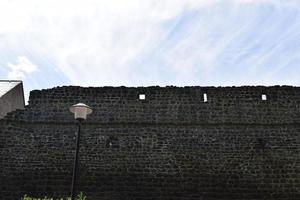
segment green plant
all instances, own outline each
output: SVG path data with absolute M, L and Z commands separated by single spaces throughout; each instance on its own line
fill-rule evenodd
M 83 192 L 80 192 L 77 197 L 77 200 L 87 200 L 87 199 Z
M 56 199 L 49 197 L 45 196 L 44 198 L 40 198 L 30 197 L 26 194 L 22 197 L 21 196 L 21 200 L 71 200 L 71 198 L 69 197 L 64 197 Z M 87 200 L 86 194 L 85 196 L 83 192 L 81 192 L 77 195 L 76 200 Z

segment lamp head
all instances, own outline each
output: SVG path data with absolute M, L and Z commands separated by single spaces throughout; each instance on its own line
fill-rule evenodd
M 91 107 L 87 106 L 88 105 L 81 103 L 79 103 L 74 105 L 69 108 L 70 112 L 74 113 L 74 118 L 77 120 L 86 120 L 87 115 L 92 113 L 92 111 Z

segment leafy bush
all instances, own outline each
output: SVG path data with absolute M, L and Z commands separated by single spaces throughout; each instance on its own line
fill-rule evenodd
M 21 196 L 21 200 L 71 200 L 71 197 L 60 198 L 56 199 L 49 197 L 45 196 L 44 198 L 36 198 L 30 197 L 25 194 L 22 198 Z M 78 200 L 87 200 L 87 198 L 84 194 L 83 192 L 80 192 L 75 199 Z

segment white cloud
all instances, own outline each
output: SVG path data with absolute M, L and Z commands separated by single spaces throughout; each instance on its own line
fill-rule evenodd
M 30 74 L 38 70 L 38 67 L 31 62 L 27 57 L 23 56 L 19 56 L 17 59 L 17 60 L 16 64 L 8 63 L 7 62 L 8 69 L 9 67 L 9 72 L 7 76 L 8 79 L 21 79 L 25 78 L 25 76 Z
M 157 46 L 161 36 L 165 34 L 161 24 L 171 19 L 186 9 L 194 9 L 200 6 L 205 6 L 210 4 L 215 1 L 199 0 L 188 0 L 184 1 L 180 0 L 150 1 L 131 0 L 125 1 L 116 0 L 102 1 L 55 1 L 51 0 L 47 1 L 41 1 L 34 0 L 30 1 L 4 1 L 0 7 L 0 19 L 10 19 L 0 21 L 0 32 L 12 35 L 6 40 L 12 42 L 8 45 L 25 46 L 32 51 L 44 52 L 52 59 L 56 62 L 62 72 L 75 84 L 91 85 L 92 84 L 99 84 L 99 80 L 103 84 L 132 84 L 131 75 L 130 63 L 134 60 L 141 54 L 146 51 Z M 18 76 L 24 75 L 19 72 Z
M 5 36 L 5 40 L 0 44 L 0 48 L 7 49 L 18 49 L 23 48 L 35 55 L 40 54 L 46 56 L 58 67 L 61 72 L 71 80 L 73 84 L 88 85 L 135 85 L 156 84 L 160 82 L 159 73 L 162 69 L 176 73 L 174 80 L 166 81 L 172 84 L 183 83 L 199 84 L 197 74 L 200 70 L 204 77 L 208 77 L 213 70 L 221 65 L 228 66 L 227 60 L 239 62 L 240 56 L 252 46 L 244 41 L 254 29 L 259 28 L 259 17 L 247 10 L 246 6 L 265 4 L 273 5 L 278 8 L 286 5 L 296 10 L 299 1 L 295 0 L 286 1 L 278 0 L 152 0 L 56 0 L 27 0 L 1 0 L 0 5 L 0 35 Z M 192 12 L 200 9 L 201 17 L 194 23 L 190 23 L 179 37 L 171 44 L 166 47 L 162 47 L 172 31 L 177 32 L 176 27 L 180 22 L 180 15 L 185 12 Z M 247 67 L 256 64 L 259 68 L 274 55 L 265 49 L 262 55 L 258 53 L 247 58 L 242 62 Z M 24 71 L 26 62 L 19 60 L 17 64 L 8 63 L 11 70 L 9 76 L 22 78 L 33 71 Z M 144 57 L 155 55 L 159 61 L 150 65 L 145 64 L 144 60 L 152 60 Z M 220 63 L 220 57 L 225 55 L 229 57 L 224 63 Z M 238 41 L 243 45 L 240 49 L 233 45 Z M 146 68 L 144 74 L 138 72 L 137 68 Z M 265 30 L 265 37 L 261 37 L 259 43 L 269 36 Z M 246 12 L 244 19 L 239 19 L 242 12 Z M 27 66 L 35 66 L 27 59 Z M 227 55 L 227 52 L 232 50 L 232 55 Z M 166 66 L 157 65 L 160 63 Z

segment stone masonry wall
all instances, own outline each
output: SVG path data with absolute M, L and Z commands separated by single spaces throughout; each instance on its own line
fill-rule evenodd
M 67 110 L 71 105 L 82 102 L 91 106 L 94 110 L 82 128 L 80 156 L 79 190 L 85 192 L 90 199 L 121 200 L 147 199 L 217 200 L 229 199 L 262 200 L 280 199 L 293 200 L 300 199 L 300 88 L 296 87 L 202 87 L 146 87 L 134 88 L 118 87 L 86 88 L 70 86 L 31 92 L 29 105 L 25 109 L 10 113 L 6 118 L 0 121 L 0 196 L 6 199 L 17 199 L 24 194 L 39 196 L 66 196 L 70 194 L 71 175 L 75 149 L 75 135 L 76 127 L 72 114 Z M 146 100 L 139 100 L 139 94 L 145 94 Z M 262 94 L 267 94 L 267 101 L 262 101 Z M 207 102 L 203 101 L 203 93 L 207 94 Z

